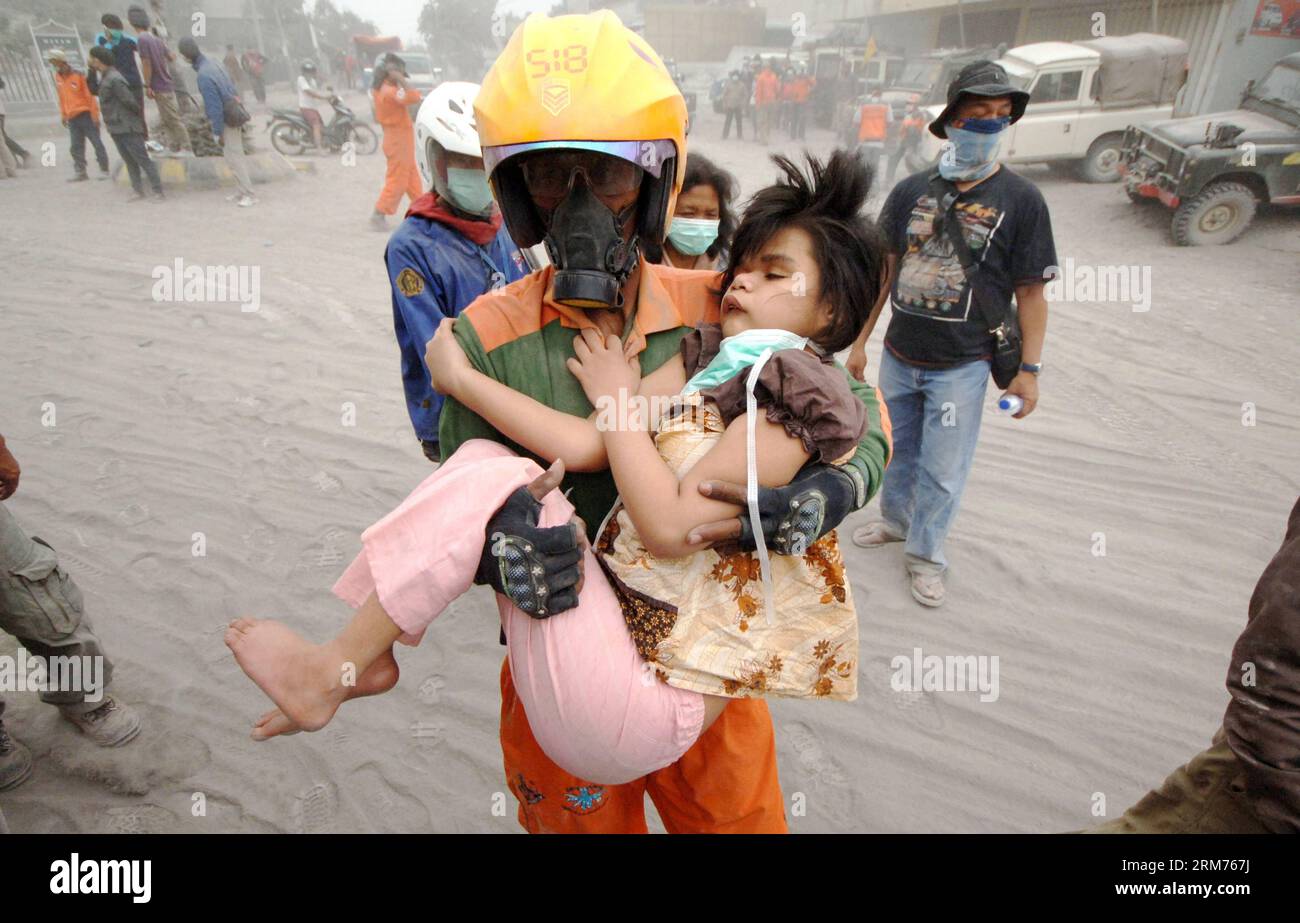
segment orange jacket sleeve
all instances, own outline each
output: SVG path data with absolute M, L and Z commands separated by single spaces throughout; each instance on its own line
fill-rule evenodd
M 375 94 L 375 119 L 383 127 L 393 127 L 411 123 L 407 107 L 420 102 L 423 98 L 419 91 L 412 88 L 406 89 L 399 98 L 400 87 L 386 82 Z

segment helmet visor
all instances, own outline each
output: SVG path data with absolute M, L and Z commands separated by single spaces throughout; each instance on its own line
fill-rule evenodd
M 566 195 L 577 173 L 582 171 L 588 185 L 596 195 L 611 197 L 623 195 L 639 187 L 645 171 L 638 166 L 623 159 L 592 151 L 571 150 L 567 151 L 535 152 L 521 156 L 519 163 L 529 193 L 538 198 L 561 198 Z
M 574 140 L 529 142 L 483 148 L 483 155 L 486 172 L 491 175 L 497 166 L 506 160 L 522 154 L 546 150 L 579 152 L 584 151 L 607 155 L 629 163 L 658 178 L 661 174 L 663 160 L 676 156 L 676 147 L 670 139 L 651 141 L 582 141 Z M 589 181 L 594 181 L 595 177 L 588 173 Z

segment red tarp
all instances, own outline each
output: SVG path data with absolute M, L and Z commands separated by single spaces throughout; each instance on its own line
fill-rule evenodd
M 368 52 L 372 54 L 388 51 L 400 51 L 403 47 L 400 37 L 394 36 L 374 36 L 358 34 L 352 37 L 353 45 L 361 52 Z

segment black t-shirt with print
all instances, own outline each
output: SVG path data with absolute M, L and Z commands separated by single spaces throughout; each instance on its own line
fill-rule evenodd
M 972 293 L 949 239 L 932 234 L 936 203 L 929 191 L 929 171 L 909 176 L 890 192 L 878 221 L 898 259 L 891 295 L 892 313 L 884 343 L 896 357 L 917 365 L 949 367 L 993 355 L 993 338 L 972 301 Z M 1002 166 L 993 176 L 962 193 L 954 205 L 962 231 L 975 259 L 991 283 L 986 287 L 1000 297 L 987 313 L 998 319 L 1008 315 L 1016 284 L 1045 280 L 1044 273 L 1057 262 L 1047 205 L 1036 186 Z

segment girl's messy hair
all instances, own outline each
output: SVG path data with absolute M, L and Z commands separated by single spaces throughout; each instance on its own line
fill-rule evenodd
M 722 279 L 722 291 L 730 286 L 738 270 L 750 256 L 757 254 L 777 231 L 798 226 L 812 237 L 814 254 L 820 270 L 820 298 L 830 306 L 833 320 L 813 340 L 829 353 L 850 347 L 861 331 L 878 296 L 885 274 L 886 240 L 876 224 L 861 213 L 872 185 L 872 171 L 852 152 L 839 148 L 824 162 L 805 152 L 806 171 L 781 154 L 771 157 L 783 175 L 776 183 L 757 192 L 750 201 L 733 239 L 729 262 Z

